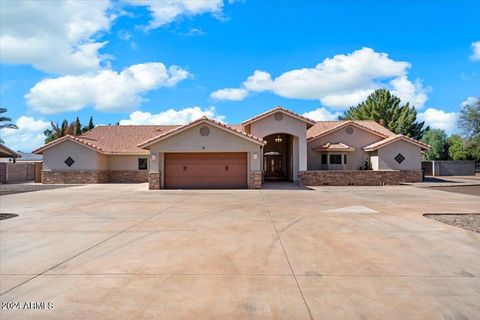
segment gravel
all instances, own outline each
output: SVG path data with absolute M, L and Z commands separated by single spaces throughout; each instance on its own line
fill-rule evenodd
M 425 214 L 425 217 L 447 224 L 458 227 L 475 232 L 480 233 L 480 213 L 475 213 L 471 214 Z
M 46 190 L 62 188 L 77 186 L 79 186 L 71 184 L 67 185 L 62 185 L 54 184 L 56 185 L 35 184 L 0 184 L 0 195 L 5 195 L 19 193 Z

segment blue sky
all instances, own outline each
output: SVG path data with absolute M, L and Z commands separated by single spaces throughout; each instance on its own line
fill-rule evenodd
M 455 133 L 459 108 L 468 98 L 480 95 L 480 27 L 478 23 L 479 1 L 226 1 L 219 0 L 162 2 L 145 0 L 60 2 L 23 1 L 1 1 L 0 55 L 1 61 L 0 105 L 8 110 L 8 114 L 21 128 L 15 131 L 3 130 L 0 135 L 13 149 L 27 151 L 42 144 L 44 130 L 50 121 L 73 120 L 77 115 L 85 123 L 91 115 L 97 124 L 144 124 L 185 123 L 205 115 L 230 123 L 237 123 L 275 106 L 279 105 L 318 120 L 332 120 L 347 108 L 359 102 L 376 88 L 387 87 L 404 100 L 416 106 L 420 117 L 432 126 Z

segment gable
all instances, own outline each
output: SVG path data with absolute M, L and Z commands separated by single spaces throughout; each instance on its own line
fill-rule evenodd
M 240 134 L 236 134 L 206 121 L 201 121 L 174 134 L 168 135 L 158 141 L 154 141 L 147 146 L 150 150 L 157 150 L 161 152 L 216 152 L 227 151 L 235 152 L 257 150 L 264 144 L 251 139 L 248 139 Z
M 382 140 L 385 138 L 374 133 L 359 126 L 355 126 L 354 124 L 347 124 L 342 126 L 338 126 L 335 130 L 330 130 L 330 131 L 316 137 L 316 138 L 308 140 L 308 144 L 310 148 L 317 148 L 322 146 L 328 143 L 343 143 L 349 146 L 356 148 L 362 148 Z

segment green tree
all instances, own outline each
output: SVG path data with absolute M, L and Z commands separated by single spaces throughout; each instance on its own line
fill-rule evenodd
M 461 129 L 463 134 L 467 139 L 471 139 L 480 138 L 480 97 L 476 97 L 472 102 L 464 105 L 461 110 L 458 124 Z
M 430 145 L 431 149 L 425 152 L 424 155 L 425 160 L 444 160 L 448 159 L 448 152 L 447 135 L 443 130 L 439 129 L 434 129 L 426 131 L 421 140 L 422 141 Z
M 453 135 L 449 137 L 447 141 L 449 158 L 453 160 L 464 160 L 468 159 L 468 154 L 465 142 L 460 135 Z
M 466 146 L 467 158 L 469 160 L 474 160 L 478 162 L 480 162 L 480 138 L 473 138 L 466 142 Z
M 77 136 L 82 134 L 88 131 L 92 128 L 94 128 L 93 117 L 90 117 L 90 120 L 88 126 L 81 127 L 81 123 L 78 116 L 75 121 L 70 123 L 65 118 L 60 125 L 51 121 L 51 128 L 44 131 L 45 139 L 45 143 L 47 143 L 67 135 L 72 135 Z
M 91 116 L 89 120 L 88 125 L 83 128 L 83 132 L 86 132 L 94 128 L 95 127 L 93 121 L 93 117 Z
M 429 128 L 424 128 L 424 122 L 417 122 L 417 115 L 415 107 L 410 107 L 408 103 L 402 105 L 400 99 L 385 89 L 379 89 L 369 95 L 365 101 L 354 107 L 352 107 L 339 117 L 339 120 L 374 120 L 382 124 L 387 128 L 396 134 L 400 134 L 417 139 L 420 139 Z
M 78 135 L 82 134 L 82 127 L 80 122 L 79 117 L 76 117 L 76 119 L 74 123 L 74 130 L 73 135 L 76 136 L 80 136 Z
M 11 123 L 12 119 L 8 117 L 1 115 L 7 112 L 7 109 L 5 108 L 0 108 L 0 129 L 18 129 L 18 128 L 15 124 Z M 0 137 L 0 143 L 4 143 L 4 142 Z

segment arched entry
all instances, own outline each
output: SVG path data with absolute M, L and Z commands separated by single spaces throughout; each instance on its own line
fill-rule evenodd
M 294 161 L 293 156 L 293 144 L 294 138 L 292 135 L 283 133 L 274 133 L 263 138 L 267 143 L 263 149 L 263 167 L 264 179 L 269 180 L 293 180 L 293 165 Z

